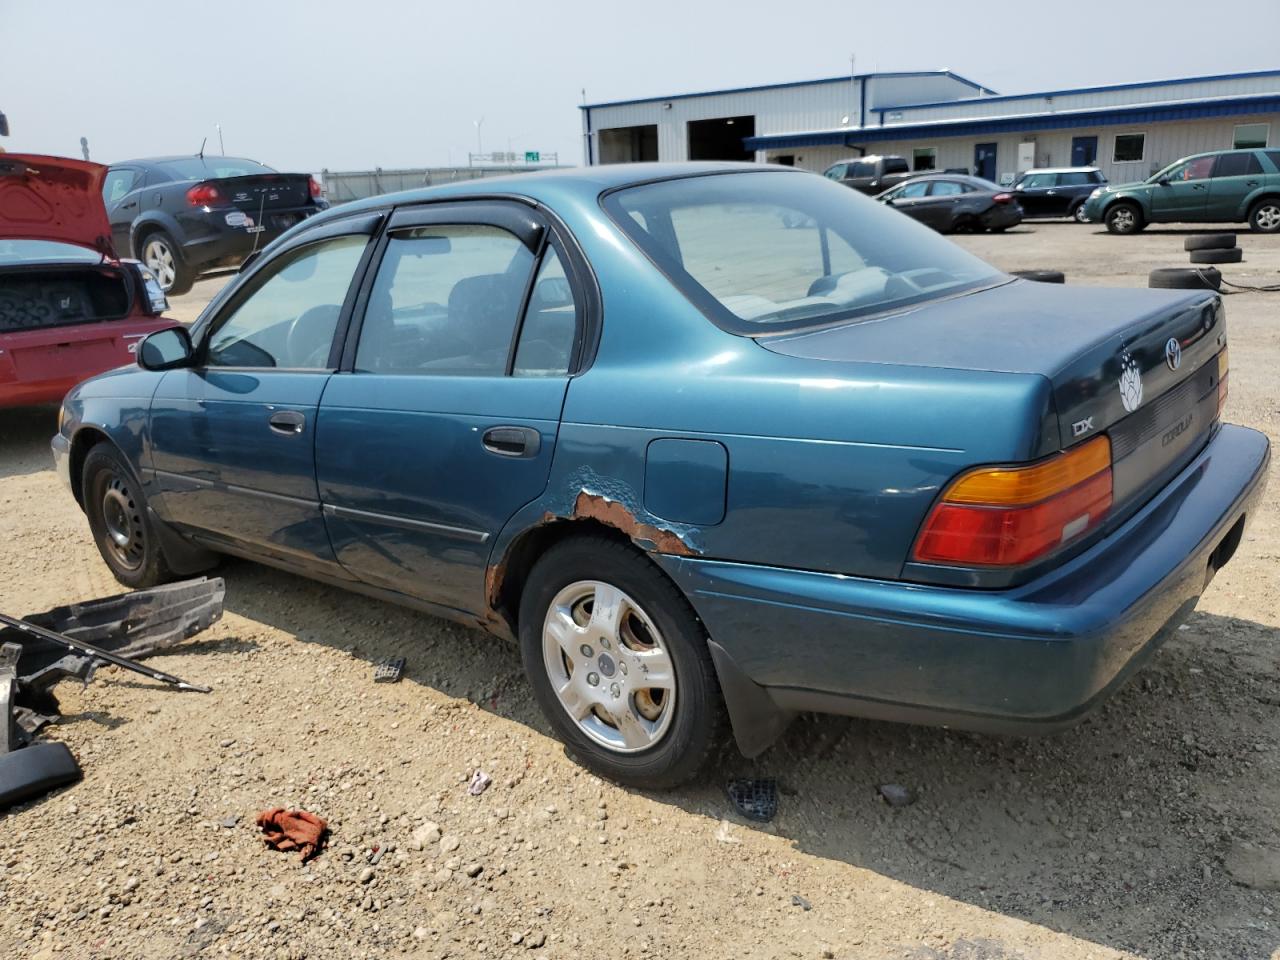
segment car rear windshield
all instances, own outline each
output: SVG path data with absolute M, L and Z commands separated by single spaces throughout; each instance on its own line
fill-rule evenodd
M 196 157 L 162 161 L 156 164 L 178 180 L 198 180 L 219 179 L 266 174 L 275 172 L 270 168 L 251 160 L 222 157 Z
M 797 172 L 769 171 L 682 178 L 624 188 L 605 195 L 603 205 L 612 218 L 689 299 L 721 327 L 735 333 L 756 336 L 821 326 L 998 284 L 1008 277 L 902 213 L 824 178 Z

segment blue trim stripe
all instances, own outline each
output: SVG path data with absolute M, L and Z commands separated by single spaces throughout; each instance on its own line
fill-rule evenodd
M 994 102 L 1033 99 L 1153 87 L 1166 87 L 1196 83 L 1258 78 L 1272 76 L 1280 76 L 1280 69 L 1260 71 L 1116 84 L 1020 94 L 983 97 L 968 100 L 905 104 L 870 108 L 874 112 L 882 112 L 951 106 L 968 105 L 978 102 Z
M 931 139 L 982 135 L 1014 131 L 1031 132 L 1044 130 L 1190 120 L 1227 116 L 1280 112 L 1280 93 L 1255 96 L 1176 104 L 1154 104 L 1058 114 L 1043 114 L 988 118 L 967 122 L 943 121 L 843 130 L 830 130 L 759 136 L 743 139 L 747 151 L 805 146 L 834 145 L 853 146 L 870 142 L 912 139 L 926 136 Z
M 995 94 L 995 91 L 949 71 L 901 71 L 839 76 L 808 80 L 676 94 L 667 96 L 656 96 L 624 100 L 579 105 L 579 110 L 589 110 L 601 108 L 664 102 L 719 95 L 747 93 L 789 88 L 795 88 L 836 83 L 847 83 L 852 79 L 918 77 L 948 77 L 966 85 L 981 93 Z

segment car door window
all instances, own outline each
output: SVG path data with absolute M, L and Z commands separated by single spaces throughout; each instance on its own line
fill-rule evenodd
M 964 192 L 964 188 L 960 183 L 952 181 L 934 181 L 932 185 L 930 195 L 935 197 L 960 195 Z
M 285 254 L 266 267 L 265 279 L 256 283 L 253 292 L 228 314 L 216 321 L 207 340 L 206 363 L 210 366 L 295 369 L 328 369 L 330 352 L 343 303 L 368 240 L 365 235 L 334 237 Z
M 833 180 L 840 180 L 844 178 L 846 169 L 846 164 L 835 164 L 827 169 L 824 173 L 824 176 Z
M 103 197 L 106 204 L 116 203 L 131 191 L 137 178 L 137 171 L 130 169 L 120 168 L 109 171 L 104 181 L 103 188 Z
M 503 228 L 480 224 L 416 226 L 395 232 L 389 240 L 368 300 L 355 360 L 355 371 L 386 374 L 503 375 L 534 257 L 524 242 Z M 559 297 L 547 284 L 548 311 Z
M 1058 175 L 1058 185 L 1063 186 L 1081 186 L 1090 185 L 1094 182 L 1089 173 L 1085 172 L 1071 172 Z
M 1216 160 L 1216 156 L 1205 156 L 1192 159 L 1171 168 L 1164 174 L 1164 178 L 1175 183 L 1207 179 L 1211 174 Z
M 900 188 L 900 192 L 894 196 L 894 199 L 920 198 L 926 196 L 929 188 L 929 181 L 922 181 L 907 184 Z
M 562 260 L 555 248 L 548 246 L 545 252 L 534 283 L 521 327 L 512 373 L 518 376 L 562 376 L 568 373 L 577 327 L 577 309 L 571 285 L 565 273 Z
M 1019 189 L 1039 189 L 1051 187 L 1055 185 L 1055 175 L 1051 174 L 1035 174 L 1025 177 L 1019 184 Z
M 1242 152 L 1238 153 L 1228 153 L 1219 156 L 1213 171 L 1213 178 L 1219 178 L 1254 175 L 1260 174 L 1262 170 L 1260 162 L 1255 154 L 1251 152 Z

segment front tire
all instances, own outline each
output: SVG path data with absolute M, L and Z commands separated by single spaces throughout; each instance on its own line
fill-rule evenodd
M 1139 232 L 1145 225 L 1141 211 L 1134 203 L 1116 203 L 1109 208 L 1104 215 L 1104 222 L 1109 232 L 1118 235 L 1127 235 Z
M 117 580 L 132 589 L 149 588 L 174 579 L 148 515 L 140 484 L 124 459 L 114 447 L 104 442 L 92 448 L 84 460 L 82 489 L 85 510 L 96 546 Z
M 186 263 L 179 246 L 164 230 L 156 230 L 143 237 L 140 258 L 153 275 L 166 295 L 176 296 L 187 293 L 192 287 L 197 273 Z
M 671 788 L 696 777 L 722 739 L 725 712 L 704 631 L 686 599 L 652 562 L 627 545 L 599 536 L 568 539 L 552 547 L 532 568 L 520 601 L 519 634 L 524 666 L 541 709 L 571 753 L 594 772 L 628 786 L 651 789 Z
M 1254 204 L 1250 211 L 1248 219 L 1250 228 L 1253 232 L 1268 233 L 1275 233 L 1280 232 L 1280 199 L 1274 198 L 1265 198 Z

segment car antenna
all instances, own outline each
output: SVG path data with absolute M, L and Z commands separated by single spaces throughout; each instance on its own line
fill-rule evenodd
M 197 155 L 201 159 L 203 159 L 203 153 L 205 146 L 207 142 L 207 135 L 202 141 L 201 146 Z

